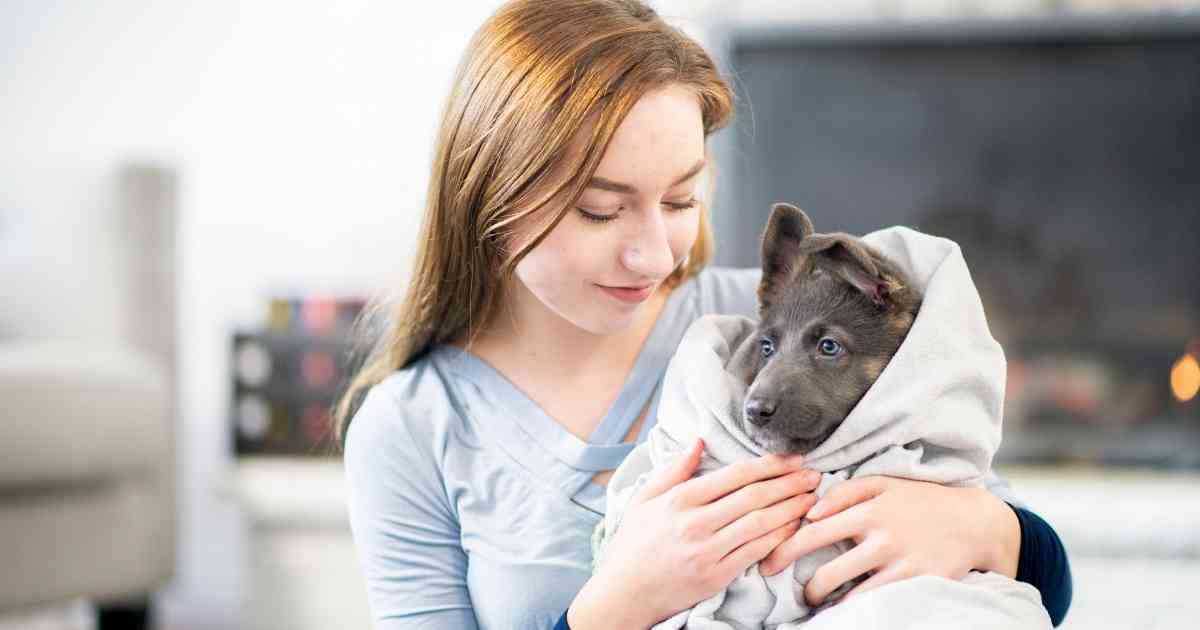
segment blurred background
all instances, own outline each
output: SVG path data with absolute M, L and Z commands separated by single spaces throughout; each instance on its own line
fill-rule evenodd
M 438 116 L 460 52 L 498 1 L 286 3 L 276 0 L 52 2 L 0 1 L 0 628 L 368 628 L 365 592 L 346 521 L 341 466 L 326 432 L 326 408 L 345 372 L 347 328 L 369 295 L 402 289 L 411 263 Z M 819 230 L 864 233 L 896 223 L 952 238 L 963 246 L 992 328 L 1010 360 L 1004 438 L 995 466 L 1020 498 L 1058 530 L 1070 556 L 1076 586 L 1067 628 L 1185 628 L 1200 614 L 1200 401 L 1200 65 L 1200 0 L 999 0 L 673 1 L 651 3 L 705 45 L 724 67 L 742 101 L 734 125 L 714 136 L 716 195 L 712 202 L 719 265 L 757 266 L 759 236 L 771 202 L 784 199 L 806 209 Z

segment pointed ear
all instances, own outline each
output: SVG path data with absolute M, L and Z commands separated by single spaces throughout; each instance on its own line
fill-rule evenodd
M 890 262 L 851 235 L 839 233 L 817 235 L 807 241 L 800 255 L 810 260 L 815 267 L 839 277 L 865 295 L 881 308 L 889 308 L 895 305 L 892 295 L 904 288 L 903 276 Z
M 773 205 L 770 217 L 762 239 L 762 275 L 758 291 L 759 302 L 763 305 L 770 303 L 769 297 L 776 287 L 783 285 L 797 272 L 802 263 L 800 255 L 802 242 L 814 232 L 811 221 L 803 211 L 793 205 L 781 202 Z

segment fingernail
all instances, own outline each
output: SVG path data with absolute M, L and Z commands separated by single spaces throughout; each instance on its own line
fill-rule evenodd
M 804 456 L 797 454 L 795 455 L 791 455 L 785 458 L 788 463 L 794 465 L 798 465 L 803 464 L 804 460 Z

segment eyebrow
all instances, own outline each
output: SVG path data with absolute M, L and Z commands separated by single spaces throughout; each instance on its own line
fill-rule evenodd
M 639 191 L 631 185 L 596 176 L 592 178 L 587 188 L 595 188 L 613 192 L 629 194 L 635 194 Z M 700 172 L 706 164 L 705 159 L 701 159 L 686 172 L 674 181 L 671 186 L 677 185 L 690 179 Z

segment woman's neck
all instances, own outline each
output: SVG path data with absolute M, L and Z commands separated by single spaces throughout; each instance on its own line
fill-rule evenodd
M 517 283 L 493 320 L 484 329 L 468 349 L 506 375 L 540 380 L 551 379 L 560 383 L 585 382 L 593 375 L 615 371 L 623 377 L 632 366 L 651 331 L 670 293 L 670 288 L 663 286 L 643 304 L 637 319 L 625 329 L 609 334 L 597 334 L 583 329 L 547 308 L 539 299 Z M 465 349 L 466 344 L 460 341 L 453 344 Z

